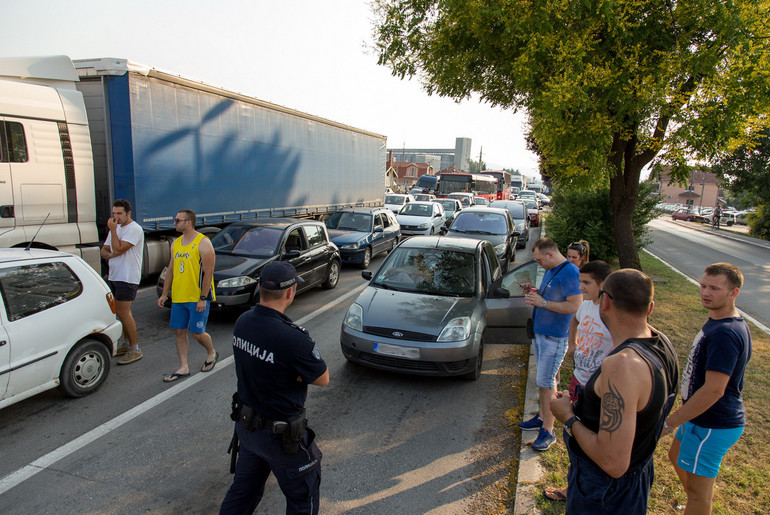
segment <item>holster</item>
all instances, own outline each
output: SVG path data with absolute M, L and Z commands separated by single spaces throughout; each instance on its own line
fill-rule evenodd
M 307 425 L 307 420 L 305 417 L 305 410 L 302 410 L 302 412 L 288 419 L 289 426 L 289 430 L 283 433 L 282 445 L 284 452 L 290 455 L 297 455 L 299 452 L 299 447 Z

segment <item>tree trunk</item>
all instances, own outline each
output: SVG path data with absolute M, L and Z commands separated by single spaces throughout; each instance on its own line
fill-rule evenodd
M 616 170 L 615 175 L 610 180 L 610 197 L 613 220 L 615 243 L 621 269 L 622 268 L 633 268 L 641 271 L 641 268 L 632 221 L 635 208 L 638 198 L 640 173 L 643 166 L 633 160 L 624 160 L 620 162 L 610 163 Z

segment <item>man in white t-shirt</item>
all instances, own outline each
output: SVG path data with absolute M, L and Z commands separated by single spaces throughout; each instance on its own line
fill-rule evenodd
M 569 396 L 573 403 L 577 400 L 578 388 L 583 388 L 595 371 L 599 369 L 602 361 L 613 348 L 613 341 L 609 331 L 600 318 L 600 312 L 599 293 L 605 280 L 612 272 L 607 262 L 596 260 L 587 263 L 580 268 L 579 280 L 584 299 L 570 323 L 568 341 L 568 355 L 573 358 L 574 364 L 573 376 L 569 388 Z M 568 488 L 564 488 L 547 488 L 543 491 L 543 495 L 550 500 L 559 500 L 566 501 Z
M 135 297 L 141 277 L 141 272 L 144 243 L 144 235 L 141 226 L 131 219 L 131 205 L 129 201 L 122 199 L 113 201 L 112 217 L 107 222 L 110 232 L 101 251 L 101 257 L 109 262 L 109 271 L 108 282 L 116 300 L 116 313 L 123 326 L 124 342 L 117 350 L 117 354 L 123 357 L 116 363 L 120 365 L 132 363 L 142 358 L 142 353 L 138 346 L 136 324 L 131 312 L 131 304 Z

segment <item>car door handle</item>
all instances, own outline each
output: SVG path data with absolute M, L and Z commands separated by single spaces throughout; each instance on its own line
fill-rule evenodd
M 1 342 L 0 340 L 0 347 L 6 345 L 7 343 L 7 341 L 6 340 L 2 340 Z

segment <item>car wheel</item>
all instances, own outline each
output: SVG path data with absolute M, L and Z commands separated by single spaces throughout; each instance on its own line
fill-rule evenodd
M 475 366 L 473 371 L 466 374 L 464 377 L 469 380 L 474 381 L 478 380 L 480 378 L 483 365 L 483 339 L 479 346 L 479 351 L 477 355 L 476 360 Z
M 388 252 L 392 252 L 394 250 L 398 243 L 398 239 L 397 237 L 392 239 L 391 246 Z
M 60 374 L 60 382 L 59 389 L 66 395 L 72 397 L 81 397 L 89 394 L 98 389 L 108 376 L 110 365 L 110 355 L 105 345 L 93 339 L 85 339 L 74 346 L 64 361 Z
M 360 268 L 365 269 L 369 266 L 370 262 L 371 262 L 372 252 L 370 247 L 366 247 L 366 248 L 363 255 L 362 261 L 360 264 Z
M 323 288 L 328 289 L 332 289 L 336 287 L 338 283 L 340 274 L 340 264 L 337 260 L 333 260 L 330 264 L 326 280 L 322 285 Z

